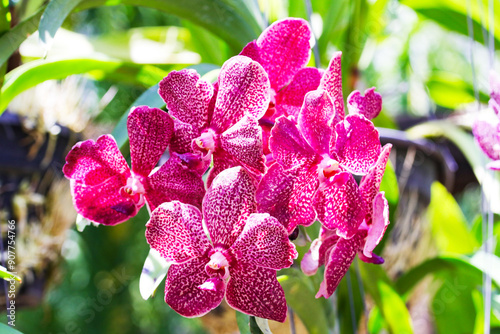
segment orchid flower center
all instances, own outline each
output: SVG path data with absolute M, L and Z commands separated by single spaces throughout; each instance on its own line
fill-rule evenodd
M 322 178 L 329 178 L 334 175 L 340 171 L 340 166 L 339 162 L 334 159 L 332 159 L 328 156 L 325 156 L 318 166 L 319 177 Z
M 137 205 L 141 205 L 145 202 L 144 195 L 146 192 L 143 184 L 144 182 L 144 177 L 133 173 L 127 180 L 126 185 L 120 188 L 120 193 L 122 197 L 128 198 L 132 198 Z
M 212 273 L 216 274 L 222 278 L 223 279 L 227 279 L 229 276 L 229 262 L 227 258 L 223 253 L 221 250 L 215 252 L 210 256 L 210 260 L 207 264 L 205 268 L 208 273 Z
M 211 129 L 207 129 L 206 131 L 202 133 L 199 137 L 194 140 L 195 144 L 201 149 L 209 152 L 213 152 L 215 150 L 216 142 L 216 133 Z

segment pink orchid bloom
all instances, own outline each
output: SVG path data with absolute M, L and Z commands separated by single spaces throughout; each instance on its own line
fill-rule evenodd
M 261 65 L 247 57 L 241 56 L 236 56 L 227 61 L 222 67 L 216 85 L 218 93 L 214 94 L 214 86 L 201 78 L 194 70 L 173 71 L 160 82 L 159 94 L 165 101 L 170 113 L 175 117 L 175 130 L 170 149 L 179 153 L 184 157 L 188 155 L 188 160 L 200 153 L 206 163 L 202 169 L 205 170 L 213 155 L 213 166 L 208 179 L 209 186 L 215 176 L 224 169 L 235 166 L 243 166 L 253 174 L 258 175 L 265 172 L 265 159 L 262 148 L 262 133 L 257 121 L 265 114 L 270 98 L 270 84 L 266 73 Z
M 156 171 L 151 174 L 161 156 L 165 151 L 173 132 L 173 121 L 167 113 L 159 109 L 142 106 L 132 109 L 128 117 L 127 126 L 129 135 L 132 169 L 129 168 L 112 135 L 103 135 L 96 140 L 88 140 L 77 143 L 68 154 L 63 169 L 64 175 L 70 179 L 74 205 L 78 213 L 89 220 L 106 225 L 115 225 L 135 216 L 141 207 L 147 202 L 152 210 L 165 201 L 170 200 L 180 200 L 200 207 L 205 190 L 201 177 L 185 167 L 179 157 L 174 155 Z
M 255 187 L 253 178 L 242 167 L 235 167 L 223 171 L 214 180 L 203 201 L 202 214 L 196 207 L 176 201 L 162 204 L 155 210 L 146 226 L 146 238 L 151 247 L 159 252 L 171 265 L 167 274 L 165 290 L 165 301 L 178 313 L 187 317 L 201 316 L 218 306 L 224 297 L 231 307 L 244 313 L 281 322 L 285 321 L 287 309 L 283 290 L 276 278 L 277 270 L 290 267 L 297 255 L 294 245 L 289 241 L 286 229 L 273 216 L 256 213 Z M 204 226 L 208 232 L 208 238 L 204 231 Z
M 476 121 L 473 125 L 472 129 L 476 141 L 486 155 L 493 161 L 486 165 L 487 167 L 493 170 L 500 170 L 500 120 L 498 119 L 492 124 L 491 122 L 483 121 Z M 491 72 L 490 77 L 490 88 L 491 90 L 489 104 L 499 118 L 500 116 L 500 79 L 495 72 Z
M 380 95 L 369 89 L 364 97 L 354 92 L 348 100 L 350 114 L 346 117 L 337 115 L 334 102 L 326 90 L 317 90 L 307 93 L 296 124 L 293 117 L 279 117 L 271 133 L 270 146 L 276 163 L 272 165 L 259 186 L 257 197 L 260 212 L 268 212 L 282 222 L 291 234 L 298 224 L 307 226 L 313 223 L 316 217 L 316 211 L 323 210 L 319 206 L 321 202 L 313 203 L 313 199 L 321 182 L 325 182 L 338 173 L 345 172 L 362 175 L 367 173 L 375 163 L 381 151 L 381 147 L 378 132 L 368 117 L 378 114 L 381 108 Z M 320 220 L 328 229 L 337 229 L 338 236 L 349 237 L 355 233 L 356 228 L 335 226 L 326 218 Z
M 374 248 L 379 244 L 389 224 L 389 208 L 383 192 L 379 192 L 380 185 L 391 149 L 390 143 L 384 147 L 377 162 L 361 180 L 359 187 L 351 174 L 346 172 L 339 173 L 320 187 L 316 200 L 329 205 L 320 205 L 323 211 L 318 212 L 318 216 L 327 216 L 337 222 L 332 225 L 339 226 L 351 225 L 355 226 L 356 232 L 349 238 L 340 237 L 337 232 L 326 228 L 322 228 L 319 238 L 313 241 L 310 249 L 303 258 L 301 265 L 303 272 L 308 275 L 312 275 L 316 273 L 318 267 L 325 264 L 324 279 L 316 296 L 318 298 L 322 296 L 326 298 L 332 295 L 342 278 L 346 273 L 357 254 L 362 261 L 381 265 L 385 261 L 373 252 Z

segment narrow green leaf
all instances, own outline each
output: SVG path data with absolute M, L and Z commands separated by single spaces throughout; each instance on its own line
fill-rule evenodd
M 38 30 L 39 30 L 39 35 L 41 42 L 45 44 L 47 50 L 50 46 L 51 42 L 60 26 L 61 26 L 65 19 L 71 12 L 82 0 L 51 0 L 48 4 L 44 12 L 41 17 Z
M 23 333 L 17 330 L 12 327 L 11 327 L 6 324 L 0 322 L 0 332 L 3 334 L 21 334 Z
M 9 31 L 0 36 L 0 66 L 4 64 L 14 52 L 18 49 L 21 44 L 27 37 L 38 29 L 38 25 L 41 16 L 45 7 L 43 6 L 37 11 L 35 13 L 18 24 Z
M 431 187 L 431 200 L 428 208 L 427 215 L 430 222 L 434 240 L 439 250 L 446 253 L 470 254 L 479 247 L 473 235 L 467 228 L 467 221 L 458 204 L 453 197 L 442 184 L 438 182 L 434 182 Z
M 86 59 L 68 59 L 66 60 L 37 60 L 25 64 L 8 73 L 4 85 L 0 91 L 0 114 L 4 111 L 10 101 L 20 93 L 44 81 L 54 79 L 61 79 L 70 75 L 88 73 L 99 79 L 107 78 L 109 76 L 117 78 L 125 77 L 131 82 L 149 87 L 157 83 L 165 76 L 165 72 L 151 65 L 141 65 L 110 60 Z
M 288 275 L 279 276 L 278 279 L 285 292 L 287 303 L 293 310 L 303 323 L 309 333 L 314 334 L 329 333 L 327 314 L 326 315 L 325 299 L 315 299 L 316 290 L 312 283 L 310 278 L 293 269 L 286 270 Z
M 5 280 L 15 280 L 19 282 L 22 282 L 22 279 L 18 276 L 15 274 L 8 271 L 5 267 L 1 266 L 0 267 L 0 278 L 4 279 Z
M 256 321 L 256 317 L 252 316 L 250 316 L 249 319 L 249 326 L 251 334 L 264 334 L 261 330 L 259 326 Z
M 224 40 L 232 47 L 234 52 L 238 52 L 250 41 L 256 38 L 264 28 L 261 17 L 256 16 L 255 6 L 250 4 L 250 0 L 213 0 L 209 2 L 202 0 L 186 0 L 182 1 L 176 0 L 85 0 L 76 9 L 81 10 L 106 5 L 114 6 L 119 4 L 148 7 L 176 15 L 184 19 L 189 20 L 207 29 Z
M 385 322 L 379 309 L 377 306 L 374 306 L 370 312 L 368 322 L 368 332 L 372 334 L 377 334 L 381 332 L 385 327 Z
M 362 279 L 366 290 L 374 300 L 387 324 L 388 328 L 391 333 L 413 333 L 410 314 L 401 296 L 392 287 L 392 283 L 382 267 L 377 265 L 362 263 L 364 262 L 359 261 L 359 265 Z
M 257 317 L 254 317 L 257 325 L 263 334 L 272 334 L 272 332 L 269 327 L 268 319 L 261 318 Z
M 139 283 L 139 287 L 140 293 L 143 299 L 146 300 L 154 293 L 161 282 L 162 282 L 168 271 L 170 264 L 166 262 L 164 258 L 155 250 L 151 249 L 145 261 L 141 274 Z
M 240 334 L 251 334 L 250 327 L 250 319 L 249 315 L 243 313 L 238 311 L 236 311 L 236 320 L 238 328 L 240 332 Z

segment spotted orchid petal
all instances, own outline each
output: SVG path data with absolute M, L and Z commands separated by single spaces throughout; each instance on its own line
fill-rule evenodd
M 280 117 L 277 121 L 271 132 L 270 144 L 270 148 L 274 158 L 286 169 L 290 169 L 298 165 L 310 164 L 317 159 L 317 155 L 312 147 L 306 141 L 294 122 L 290 118 Z
M 177 265 L 170 266 L 167 276 L 165 287 L 165 302 L 178 313 L 186 317 L 196 317 L 204 315 L 219 305 L 224 297 L 225 291 L 225 285 L 219 281 L 220 284 L 213 284 L 210 288 L 206 283 L 214 283 L 211 277 L 206 273 L 205 268 L 208 261 L 202 257 L 200 258 L 195 258 L 188 262 Z
M 272 88 L 277 92 L 290 82 L 295 74 L 309 61 L 310 55 L 310 48 L 311 30 L 307 22 L 302 19 L 290 18 L 275 22 L 266 29 L 255 42 L 249 43 L 241 53 L 250 57 L 261 64 L 268 73 Z
M 143 204 L 138 204 L 131 198 L 120 196 L 120 190 L 126 183 L 126 177 L 119 174 L 109 178 L 103 182 L 94 186 L 90 186 L 78 181 L 71 180 L 71 190 L 73 197 L 74 206 L 77 212 L 84 217 L 92 221 L 105 225 L 115 225 L 135 216 Z
M 177 154 L 173 154 L 159 169 L 150 176 L 149 181 L 150 186 L 147 190 L 146 195 L 151 211 L 164 202 L 176 200 L 201 208 L 202 201 L 205 193 L 204 184 L 200 174 L 185 166 Z
M 366 175 L 362 179 L 359 186 L 361 197 L 363 198 L 363 202 L 366 208 L 366 216 L 370 218 L 372 215 L 372 204 L 375 197 L 379 192 L 380 186 L 386 167 L 389 157 L 392 146 L 392 144 L 386 144 L 382 149 L 382 151 L 375 165 L 371 167 Z
M 378 116 L 382 108 L 382 97 L 379 93 L 375 92 L 375 87 L 373 87 L 365 91 L 364 97 L 359 91 L 353 91 L 348 97 L 347 102 L 348 106 L 349 114 L 357 114 L 365 116 L 366 118 L 370 120 Z
M 315 274 L 319 266 L 324 265 L 331 251 L 338 241 L 339 237 L 335 231 L 329 230 L 322 227 L 320 233 L 320 237 L 316 239 L 312 242 L 309 250 L 304 256 L 301 263 L 301 269 L 306 275 L 310 276 Z
M 336 52 L 333 56 L 327 69 L 323 75 L 318 89 L 322 89 L 327 91 L 330 95 L 334 104 L 335 108 L 335 119 L 333 125 L 344 119 L 345 114 L 342 87 L 342 83 L 341 60 L 342 52 Z
M 244 227 L 246 218 L 252 213 L 256 212 L 255 193 L 256 189 L 253 178 L 241 167 L 234 167 L 226 170 L 220 173 L 214 180 L 211 186 L 207 191 L 203 203 L 203 214 L 210 237 L 214 247 L 220 246 L 230 247 L 241 233 Z
M 110 178 L 119 175 L 123 175 L 127 177 L 131 174 L 126 161 L 119 150 L 115 140 L 111 135 L 102 135 L 96 141 L 92 140 L 87 140 L 76 144 L 71 150 L 66 157 L 66 163 L 63 168 L 63 172 L 66 177 L 84 184 L 87 186 L 93 186 L 101 184 Z
M 310 168 L 301 168 L 294 183 L 289 202 L 290 218 L 287 227 L 289 233 L 292 233 L 295 228 L 299 225 L 308 226 L 314 223 L 316 216 L 313 204 L 313 200 L 319 184 L 317 168 L 314 164 Z
M 219 133 L 224 131 L 236 123 L 245 115 L 251 115 L 258 119 L 264 115 L 268 107 L 270 99 L 270 86 L 268 76 L 260 64 L 244 56 L 235 56 L 224 63 L 220 72 L 218 79 L 218 92 L 211 126 Z
M 183 122 L 190 124 L 199 129 L 204 128 L 207 124 L 209 117 L 209 105 L 214 92 L 212 84 L 200 78 L 199 74 L 195 70 L 189 69 L 185 69 L 180 71 L 171 71 L 159 84 L 159 94 L 165 102 L 170 113 L 176 118 Z
M 352 175 L 347 172 L 340 172 L 331 178 L 326 180 L 320 184 L 314 200 L 314 204 L 319 220 L 329 230 L 337 229 L 337 233 L 340 237 L 349 239 L 354 236 L 365 215 L 357 183 Z
M 369 227 L 363 251 L 363 253 L 366 257 L 371 258 L 373 254 L 372 252 L 382 239 L 389 224 L 389 206 L 384 194 L 384 192 L 379 192 L 375 197 L 373 201 L 373 214 L 372 223 Z
M 334 148 L 329 148 L 336 156 L 340 165 L 348 171 L 355 174 L 366 174 L 371 166 L 375 164 L 381 152 L 381 146 L 378 132 L 371 121 L 360 115 L 348 115 L 343 122 L 338 123 L 335 128 L 337 135 Z
M 293 243 L 289 241 L 287 231 L 281 223 L 275 218 L 267 214 L 260 214 L 254 213 L 247 218 L 245 226 L 242 232 L 231 247 L 231 249 L 237 261 L 251 265 L 277 270 L 290 267 L 298 254 Z
M 256 118 L 251 115 L 246 115 L 234 125 L 223 133 L 221 134 L 220 139 L 221 145 L 223 149 L 235 158 L 244 166 L 249 169 L 254 173 L 265 173 L 265 157 L 263 153 L 262 142 L 262 131 Z
M 207 188 L 209 188 L 214 180 L 218 174 L 225 170 L 230 168 L 239 166 L 239 164 L 233 157 L 223 150 L 216 150 L 213 155 L 213 165 L 209 172 L 207 179 Z
M 188 123 L 181 122 L 179 119 L 174 119 L 174 132 L 171 139 L 169 147 L 170 152 L 175 152 L 181 154 L 188 153 L 192 153 L 192 141 L 201 135 L 200 129 Z
M 130 150 L 132 169 L 133 172 L 141 175 L 147 177 L 156 165 L 169 144 L 174 128 L 173 122 L 170 116 L 165 112 L 157 108 L 150 108 L 146 106 L 140 106 L 131 110 L 127 121 L 127 125 L 130 144 Z
M 485 121 L 478 121 L 473 124 L 472 131 L 477 142 L 483 151 L 487 156 L 493 160 L 500 160 L 500 123 L 493 125 Z
M 350 239 L 339 238 L 335 245 L 331 249 L 329 253 L 325 268 L 324 279 L 320 286 L 318 293 L 316 294 L 316 298 L 323 297 L 328 298 L 333 294 L 341 280 L 345 276 L 357 253 L 361 246 L 363 238 L 361 234 L 356 234 Z
M 276 270 L 254 266 L 243 263 L 239 263 L 236 267 L 230 269 L 230 277 L 226 291 L 226 299 L 228 304 L 233 308 L 244 313 L 280 322 L 284 322 L 286 318 L 287 307 L 284 292 L 276 277 Z
M 306 94 L 303 105 L 298 118 L 298 125 L 302 133 L 307 141 L 318 154 L 328 154 L 330 138 L 332 134 L 331 123 L 330 123 L 335 112 L 333 103 L 328 93 L 323 90 L 315 90 Z
M 323 71 L 313 67 L 307 67 L 299 70 L 293 78 L 289 85 L 288 85 L 276 94 L 276 113 L 279 115 L 283 115 L 287 116 L 291 115 L 297 117 L 303 104 L 306 93 L 317 89 L 320 83 L 321 78 L 323 74 Z
M 150 219 L 146 225 L 146 239 L 152 248 L 159 252 L 166 261 L 177 264 L 183 263 L 202 256 L 207 251 L 210 246 L 209 242 L 203 230 L 201 213 L 196 207 L 176 201 L 161 204 L 158 208 L 153 211 Z

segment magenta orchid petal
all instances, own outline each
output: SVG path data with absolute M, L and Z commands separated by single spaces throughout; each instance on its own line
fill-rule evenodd
M 364 217 L 365 213 L 363 209 L 362 202 L 357 184 L 353 176 L 347 172 L 340 172 L 331 178 L 321 183 L 314 200 L 314 204 L 320 222 L 328 229 L 337 229 L 337 234 L 343 238 L 351 238 L 356 232 Z
M 274 158 L 286 169 L 290 169 L 298 165 L 309 164 L 317 159 L 317 155 L 312 147 L 307 142 L 297 127 L 296 123 L 290 119 L 282 116 L 277 121 L 271 132 L 270 144 L 270 148 Z
M 159 169 L 150 176 L 150 186 L 147 190 L 146 195 L 151 211 L 164 202 L 175 200 L 201 208 L 202 201 L 205 193 L 204 184 L 200 174 L 186 167 L 177 155 L 173 154 Z
M 291 214 L 289 205 L 290 198 L 293 190 L 293 186 L 298 176 L 298 169 L 285 170 L 279 163 L 274 163 L 264 176 L 260 183 L 256 193 L 256 198 L 258 206 L 258 211 L 264 213 L 268 213 L 272 216 L 278 219 L 279 222 L 287 228 Z
M 493 170 L 498 170 L 496 171 L 500 170 L 500 160 L 495 160 L 497 161 L 493 161 L 487 164 L 486 167 Z
M 240 53 L 239 55 L 244 56 L 246 56 L 257 62 L 261 63 L 260 53 L 260 49 L 257 45 L 257 44 L 256 40 L 253 40 L 246 45 Z
M 188 123 L 200 129 L 206 126 L 209 118 L 208 111 L 210 102 L 214 92 L 212 84 L 200 78 L 199 74 L 195 70 L 189 69 L 185 69 L 180 71 L 171 71 L 159 84 L 159 94 L 165 102 L 170 113 L 176 118 L 183 122 Z
M 248 217 L 243 231 L 230 248 L 238 262 L 245 263 L 254 266 L 258 266 L 277 270 L 290 267 L 298 254 L 293 243 L 288 240 L 288 235 L 287 231 L 281 223 L 275 218 L 266 213 L 262 214 L 254 213 Z
M 328 298 L 333 294 L 341 280 L 344 277 L 353 261 L 362 243 L 362 238 L 360 234 L 356 234 L 350 239 L 339 238 L 337 242 L 333 247 L 329 253 L 325 268 L 324 279 L 316 296 L 317 299 L 322 296 Z
M 214 246 L 223 246 L 227 247 L 231 246 L 244 228 L 246 218 L 252 213 L 256 212 L 255 193 L 256 189 L 253 178 L 242 167 L 234 167 L 226 170 L 215 178 L 211 186 L 207 191 L 203 203 L 203 214 L 210 238 Z
M 230 279 L 227 285 L 226 294 L 227 303 L 233 308 L 244 313 L 280 322 L 284 322 L 286 318 L 287 308 L 284 292 L 276 277 L 276 270 L 239 263 L 237 267 L 230 268 Z
M 319 266 L 319 250 L 323 240 L 315 239 L 311 244 L 310 248 L 306 254 L 305 253 L 301 261 L 301 269 L 305 275 L 310 276 L 315 275 Z
M 312 91 L 317 89 L 320 83 L 321 78 L 323 74 L 323 71 L 313 67 L 307 67 L 299 70 L 293 78 L 290 84 L 277 93 L 276 98 L 276 113 L 279 115 L 284 115 L 286 116 L 291 115 L 297 117 L 303 104 L 304 98 L 307 92 Z
M 192 141 L 201 135 L 200 129 L 188 123 L 185 123 L 175 118 L 174 123 L 174 132 L 170 142 L 169 148 L 170 152 L 175 152 L 181 154 L 188 153 L 192 153 Z
M 382 108 L 382 97 L 379 93 L 375 92 L 375 87 L 373 87 L 365 91 L 364 97 L 359 91 L 353 91 L 348 97 L 347 102 L 348 106 L 349 114 L 359 114 L 364 116 L 370 120 L 378 116 Z
M 216 150 L 213 155 L 213 166 L 210 170 L 207 180 L 207 188 L 209 188 L 217 175 L 223 171 L 230 168 L 234 167 L 239 166 L 239 163 L 230 155 L 226 152 L 222 150 Z
M 495 124 L 493 125 L 485 121 L 476 121 L 473 125 L 472 130 L 475 138 L 477 142 L 483 151 L 487 156 L 493 160 L 500 160 L 500 123 Z
M 372 257 L 372 253 L 375 248 L 380 242 L 389 224 L 389 206 L 387 201 L 384 195 L 384 192 L 380 192 L 375 197 L 373 201 L 373 214 L 372 223 L 369 227 L 368 232 L 363 250 L 363 254 L 367 257 Z
M 318 88 L 326 90 L 330 95 L 334 104 L 335 108 L 335 120 L 333 124 L 335 124 L 343 119 L 345 115 L 343 95 L 342 88 L 342 83 L 341 60 L 342 52 L 336 52 L 333 56 L 327 69 L 323 75 L 322 79 Z
M 170 116 L 165 112 L 157 108 L 150 108 L 146 106 L 141 106 L 133 108 L 128 117 L 127 124 L 130 146 L 130 151 L 132 167 L 132 171 L 143 176 L 147 177 L 156 165 L 169 144 L 174 128 L 173 122 Z
M 274 23 L 265 30 L 256 41 L 256 45 L 259 51 L 259 60 L 255 59 L 262 65 L 268 74 L 271 83 L 271 87 L 277 92 L 291 81 L 296 72 L 308 63 L 310 56 L 310 48 L 311 30 L 306 20 L 295 18 L 288 18 Z M 247 45 L 245 53 L 250 55 L 254 54 L 255 47 L 251 47 Z
M 262 138 L 262 131 L 256 118 L 250 115 L 247 115 L 230 128 L 220 135 L 220 139 L 221 145 L 223 149 L 235 158 L 244 166 L 249 169 L 254 173 L 265 173 L 265 157 L 263 153 Z
M 332 131 L 330 122 L 335 113 L 334 106 L 328 93 L 323 90 L 315 90 L 306 94 L 303 105 L 298 118 L 298 125 L 307 142 L 311 145 L 318 154 L 328 154 L 329 150 L 329 143 Z
M 335 128 L 337 135 L 335 146 L 333 150 L 337 156 L 339 164 L 348 171 L 355 174 L 366 174 L 371 166 L 375 164 L 381 152 L 381 146 L 378 132 L 371 121 L 360 115 L 348 115 L 343 122 L 338 123 Z
M 204 255 L 210 246 L 209 242 L 203 230 L 201 212 L 196 207 L 176 201 L 161 204 L 158 208 L 153 211 L 150 219 L 146 225 L 146 239 L 152 248 L 158 251 L 165 260 L 177 264 L 183 263 Z
M 120 190 L 126 183 L 126 177 L 119 174 L 109 178 L 105 181 L 97 185 L 90 186 L 78 181 L 71 180 L 71 190 L 73 197 L 73 202 L 77 212 L 89 220 L 105 225 L 115 225 L 124 221 L 136 215 L 138 211 L 143 204 L 139 205 L 132 199 L 127 197 L 120 196 Z
M 366 175 L 362 179 L 360 183 L 359 189 L 365 205 L 367 209 L 366 213 L 367 217 L 372 217 L 372 203 L 375 197 L 379 192 L 380 186 L 386 167 L 390 154 L 392 144 L 386 144 L 382 149 L 382 151 L 375 165 L 371 167 Z
M 224 63 L 220 72 L 218 80 L 218 89 L 217 98 L 211 126 L 219 133 L 224 131 L 236 123 L 245 115 L 251 115 L 258 119 L 264 115 L 268 107 L 270 100 L 270 86 L 268 76 L 260 64 L 244 56 L 235 56 Z
M 359 259 L 366 263 L 375 264 L 377 265 L 382 264 L 384 263 L 384 259 L 381 257 L 373 253 L 372 252 L 372 257 L 366 257 L 362 252 L 358 252 L 357 256 L 358 254 Z
M 92 140 L 87 140 L 76 144 L 71 150 L 66 157 L 66 163 L 63 168 L 64 175 L 69 179 L 84 183 L 87 186 L 93 186 L 101 184 L 110 178 L 119 175 L 129 175 L 130 171 L 126 161 L 119 150 L 115 140 L 111 135 L 102 135 L 96 141 Z
M 208 260 L 202 257 L 200 258 L 195 258 L 188 262 L 170 267 L 168 272 L 165 287 L 165 302 L 180 315 L 187 317 L 196 317 L 204 315 L 219 305 L 224 297 L 225 289 L 224 284 L 214 284 L 214 289 L 208 289 L 204 285 L 207 281 L 213 283 L 212 278 L 206 273 L 205 268 Z
M 316 213 L 313 204 L 313 200 L 319 184 L 317 168 L 314 164 L 311 168 L 301 168 L 294 183 L 288 206 L 290 211 L 290 219 L 287 228 L 289 233 L 292 233 L 296 226 L 299 225 L 308 226 L 314 223 L 316 217 Z

